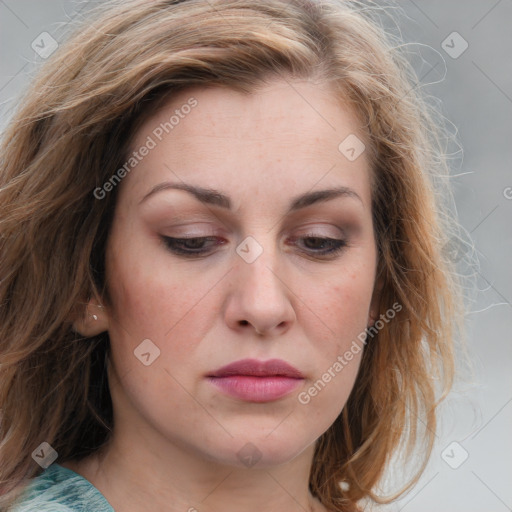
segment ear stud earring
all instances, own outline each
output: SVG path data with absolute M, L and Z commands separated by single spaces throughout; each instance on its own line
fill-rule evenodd
M 95 321 L 98 320 L 98 316 L 95 314 L 90 315 L 92 316 L 92 317 Z M 103 306 L 101 304 L 99 304 L 97 305 L 95 306 L 101 309 L 103 309 Z

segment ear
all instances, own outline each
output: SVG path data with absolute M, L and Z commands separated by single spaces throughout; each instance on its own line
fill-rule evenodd
M 83 315 L 78 319 L 73 322 L 73 330 L 86 337 L 92 337 L 108 330 L 109 326 L 109 319 L 107 309 L 95 298 L 91 298 L 87 304 Z
M 381 297 L 381 293 L 384 285 L 384 280 L 381 275 L 375 282 L 373 293 L 371 301 L 370 307 L 367 324 L 368 327 L 373 326 L 379 318 L 379 309 Z

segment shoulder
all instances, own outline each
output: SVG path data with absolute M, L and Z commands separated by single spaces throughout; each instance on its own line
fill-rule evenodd
M 18 500 L 8 512 L 86 512 L 90 510 L 97 512 L 115 512 L 102 494 L 87 480 L 73 471 L 57 464 L 53 464 L 38 476 L 31 480 Z

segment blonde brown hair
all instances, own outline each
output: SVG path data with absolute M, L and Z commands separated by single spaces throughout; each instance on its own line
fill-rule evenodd
M 372 209 L 378 252 L 378 279 L 382 281 L 381 314 L 398 302 L 402 307 L 393 320 L 385 324 L 366 346 L 356 384 L 342 413 L 317 443 L 310 480 L 310 490 L 331 511 L 357 510 L 357 502 L 363 498 L 385 501 L 374 492 L 393 453 L 404 442 L 409 451 L 422 440 L 424 462 L 408 485 L 416 482 L 431 452 L 436 424 L 436 405 L 453 383 L 453 340 L 464 330 L 462 290 L 453 263 L 442 250 L 456 230 L 445 199 L 447 170 L 438 120 L 417 85 L 414 71 L 389 34 L 363 3 L 334 0 L 151 0 L 105 1 L 43 65 L 3 136 L 0 159 L 0 368 L 0 507 L 13 503 L 29 479 L 42 472 L 30 454 L 44 440 L 58 452 L 58 462 L 85 457 L 106 443 L 112 430 L 112 407 L 106 375 L 109 341 L 107 333 L 85 340 L 72 330 L 72 320 L 83 313 L 83 306 L 93 294 L 108 302 L 108 288 L 104 278 L 104 250 L 117 198 L 115 188 L 99 201 L 94 194 L 125 161 L 130 140 L 139 125 L 172 93 L 193 85 L 220 86 L 250 93 L 271 77 L 321 78 L 334 86 L 340 98 L 354 108 L 367 131 L 372 180 Z M 419 436 L 419 421 L 426 425 Z

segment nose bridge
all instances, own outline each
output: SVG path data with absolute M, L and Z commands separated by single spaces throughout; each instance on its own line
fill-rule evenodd
M 237 246 L 236 251 L 241 261 L 238 261 L 238 267 L 241 274 L 241 282 L 249 285 L 254 291 L 259 290 L 276 291 L 275 288 L 280 288 L 282 284 L 276 275 L 276 271 L 279 267 L 279 251 L 276 246 L 277 244 L 271 232 L 266 232 L 262 229 L 260 232 L 248 236 Z
M 286 286 L 280 261 L 280 253 L 274 233 L 262 229 L 246 237 L 236 248 L 238 260 L 235 265 L 235 272 L 234 301 L 232 313 L 236 311 L 236 323 L 250 323 L 259 332 L 268 331 L 284 323 L 288 323 L 293 317 L 293 308 L 289 300 Z

